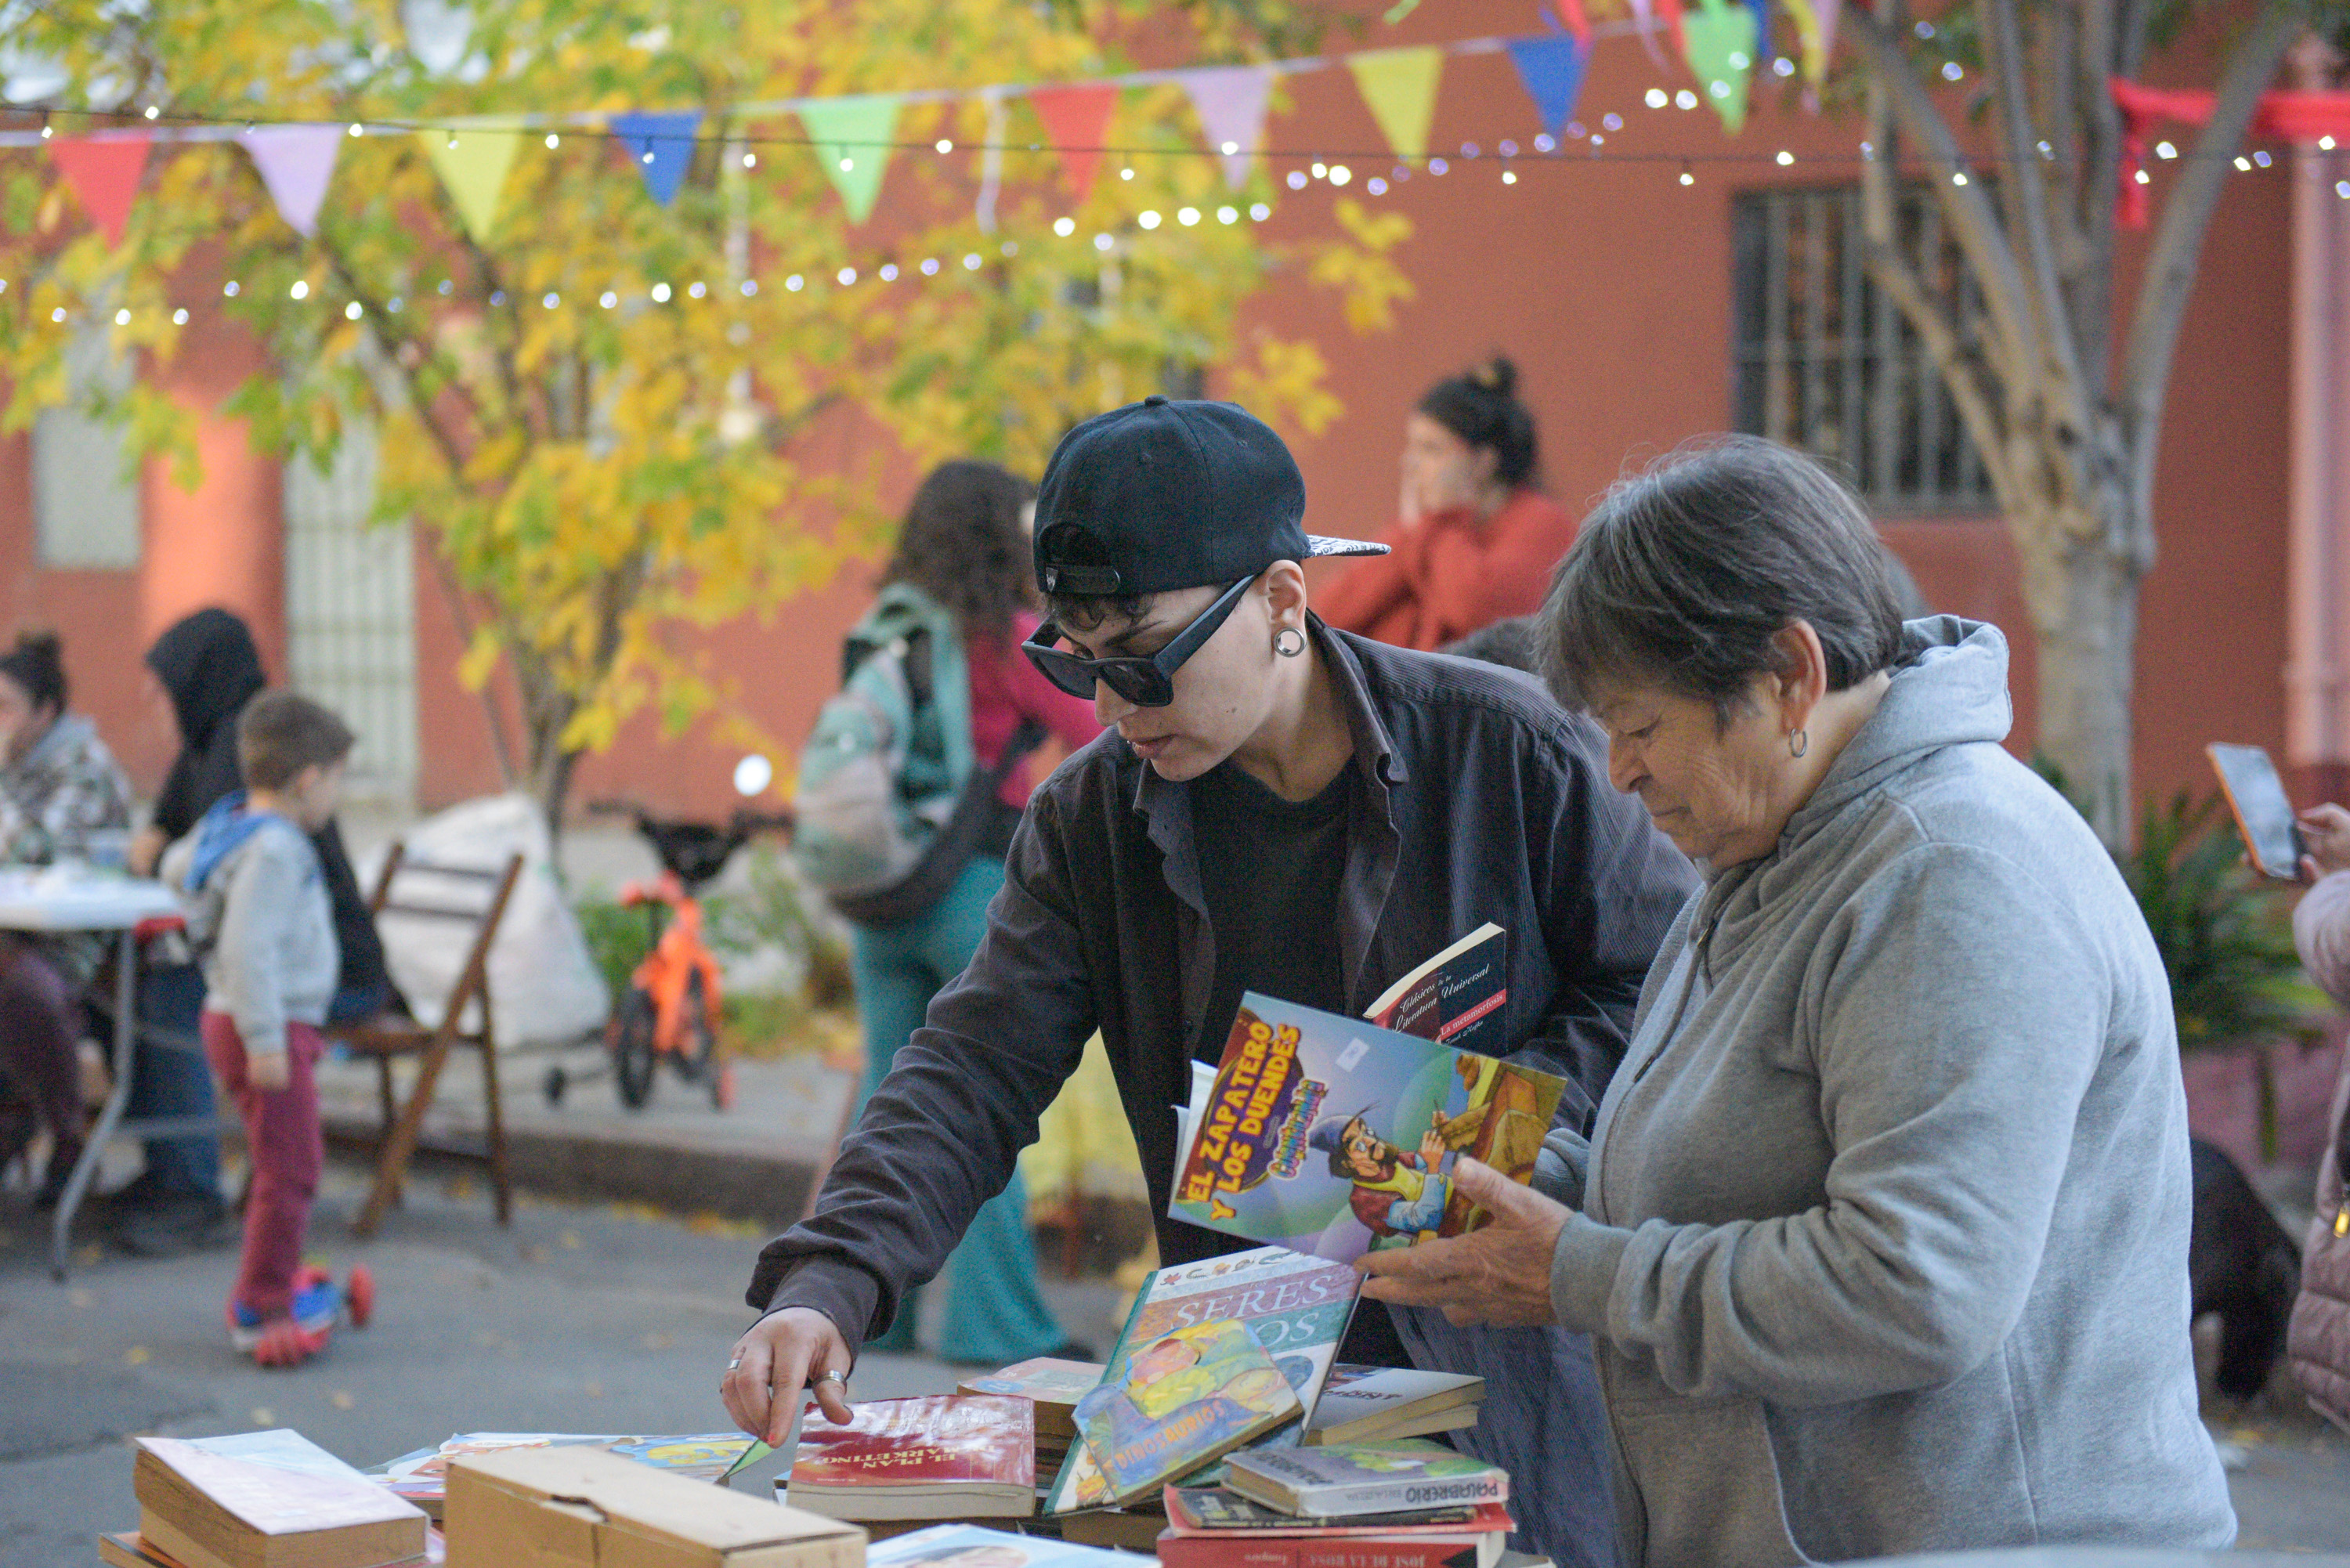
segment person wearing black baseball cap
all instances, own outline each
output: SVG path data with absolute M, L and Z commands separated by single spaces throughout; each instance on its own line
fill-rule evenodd
M 1244 989 L 1357 1015 L 1398 977 L 1489 919 L 1509 931 L 1506 1020 L 1513 1057 L 1569 1078 L 1562 1116 L 1580 1131 L 1621 1057 L 1642 977 L 1696 876 L 1634 801 L 1607 787 L 1603 739 L 1526 677 L 1493 667 L 1388 647 L 1329 629 L 1310 610 L 1305 560 L 1384 548 L 1308 535 L 1298 467 L 1275 433 L 1236 406 L 1153 397 L 1080 423 L 1058 445 L 1040 485 L 1033 550 L 1051 617 L 1024 645 L 1029 659 L 1062 689 L 1090 697 L 1107 732 L 1066 762 L 1031 798 L 977 954 L 899 1054 L 831 1169 L 811 1218 L 764 1248 L 747 1298 L 764 1316 L 736 1343 L 721 1392 L 743 1428 L 779 1442 L 806 1386 L 834 1419 L 847 1418 L 846 1377 L 858 1345 L 887 1328 L 908 1285 L 931 1279 L 980 1206 L 1003 1185 L 1090 1033 L 1101 1031 L 1140 1150 L 1165 1266 L 1236 1251 L 1247 1243 L 1166 1219 L 1178 1105 L 1189 1100 L 1191 1062 L 1218 1060 Z M 1615 1561 L 1607 1441 L 1587 1342 L 1559 1331 L 1453 1328 L 1440 1314 L 1362 1303 L 1342 1355 L 1483 1375 L 1489 1392 L 1470 1446 L 1519 1475 L 1516 1544 L 1572 1566 Z

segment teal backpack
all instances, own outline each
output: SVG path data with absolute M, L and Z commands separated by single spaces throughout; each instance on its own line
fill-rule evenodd
M 800 755 L 793 852 L 799 869 L 846 917 L 861 924 L 896 924 L 925 911 L 942 897 L 977 848 L 1001 783 L 1042 738 L 1042 729 L 1025 722 L 994 768 L 976 769 L 972 744 L 968 670 L 959 628 L 951 613 L 910 583 L 889 584 L 844 643 L 842 689 L 824 704 Z

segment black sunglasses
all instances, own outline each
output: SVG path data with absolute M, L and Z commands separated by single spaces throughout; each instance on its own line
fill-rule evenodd
M 1234 583 L 1155 656 L 1085 659 L 1055 648 L 1064 633 L 1048 620 L 1023 643 L 1023 650 L 1035 667 L 1061 691 L 1089 700 L 1095 696 L 1097 681 L 1105 684 L 1124 700 L 1140 708 L 1165 707 L 1173 701 L 1172 676 L 1227 620 L 1244 592 L 1255 579 L 1254 574 Z

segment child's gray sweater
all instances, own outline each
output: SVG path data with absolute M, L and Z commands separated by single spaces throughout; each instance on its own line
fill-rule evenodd
M 200 958 L 208 990 L 205 1008 L 230 1015 L 248 1054 L 273 1054 L 286 1050 L 287 1023 L 323 1023 L 339 972 L 339 950 L 322 871 L 309 841 L 289 821 L 269 815 L 207 869 L 196 888 L 186 885 L 208 822 L 176 844 L 163 860 L 163 876 L 191 904 L 189 932 Z

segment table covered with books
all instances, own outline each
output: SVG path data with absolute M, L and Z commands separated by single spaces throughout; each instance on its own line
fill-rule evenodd
M 737 1432 L 665 1435 L 475 1431 L 356 1470 L 288 1430 L 198 1439 L 142 1438 L 135 1471 L 139 1531 L 101 1538 L 100 1556 L 125 1568 L 366 1568 L 444 1560 L 454 1568 L 578 1563 L 583 1568 L 830 1568 L 946 1563 L 959 1568 L 1103 1568 L 1147 1552 L 1171 1568 L 1501 1568 L 1511 1560 L 1510 1476 L 1444 1440 L 1477 1424 L 1486 1384 L 1473 1375 L 1338 1364 L 1338 1347 L 1361 1289 L 1353 1260 L 1367 1249 L 1471 1230 L 1479 1220 L 1449 1188 L 1450 1160 L 1465 1153 L 1525 1180 L 1562 1087 L 1559 1080 L 1480 1054 L 1247 993 L 1220 1064 L 1197 1073 L 1177 1147 L 1172 1217 L 1271 1244 L 1157 1271 L 1142 1282 L 1106 1364 L 1036 1359 L 966 1379 L 954 1394 L 861 1401 L 837 1425 L 807 1404 L 780 1452 Z M 1499 931 L 1482 931 L 1430 962 L 1457 977 L 1498 971 Z M 1430 1021 L 1474 1010 L 1467 1029 L 1492 1010 L 1463 984 Z

